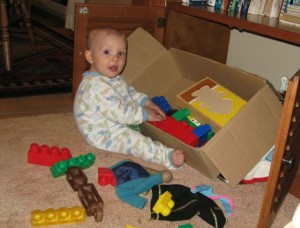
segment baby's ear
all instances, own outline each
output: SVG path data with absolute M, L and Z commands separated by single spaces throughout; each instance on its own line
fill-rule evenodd
M 85 50 L 85 57 L 88 63 L 92 64 L 93 62 L 92 54 L 90 50 Z

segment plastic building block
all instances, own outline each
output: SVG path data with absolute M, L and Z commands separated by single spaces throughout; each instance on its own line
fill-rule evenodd
M 203 124 L 192 116 L 190 115 L 188 116 L 187 117 L 186 121 L 187 121 L 189 125 L 195 127 L 195 128 L 200 126 Z
M 212 129 L 210 125 L 208 124 L 204 124 L 206 125 L 202 125 L 192 130 L 194 131 L 192 131 L 196 136 L 197 134 L 197 136 L 199 140 L 199 145 L 196 146 L 201 146 L 205 144 L 208 140 L 208 133 L 212 131 Z
M 71 208 L 67 208 L 63 207 L 55 210 L 51 208 L 44 211 L 38 210 L 36 210 L 32 211 L 31 216 L 31 222 L 32 226 L 39 226 L 54 225 L 70 223 L 82 222 L 86 220 L 86 215 L 85 210 L 83 207 L 75 206 Z
M 115 177 L 111 169 L 109 168 L 105 168 L 99 167 L 98 170 L 98 182 L 101 186 L 105 186 L 109 184 L 113 186 L 116 186 L 117 184 L 117 182 Z
M 123 228 L 136 228 L 133 226 L 127 225 Z
M 79 186 L 86 184 L 88 179 L 84 172 L 82 171 L 80 167 L 70 167 L 67 169 L 66 178 L 71 187 L 74 191 L 78 191 L 79 190 Z
M 40 145 L 36 143 L 32 143 L 28 152 L 28 163 L 33 164 L 41 165 L 50 167 L 57 162 L 61 161 L 62 160 L 67 160 L 71 158 L 71 154 L 69 149 L 68 148 L 64 148 L 60 149 L 59 147 L 55 146 L 50 147 L 47 145 Z
M 174 114 L 173 112 L 172 117 L 178 121 L 178 122 L 182 121 L 186 121 L 188 125 L 193 127 L 195 128 L 200 126 L 201 124 L 202 126 L 201 122 L 200 122 L 192 116 L 190 115 L 191 113 L 189 109 L 187 108 L 179 110 L 177 110 Z
M 178 228 L 192 228 L 194 227 L 190 224 L 181 224 L 183 225 L 179 225 Z
M 153 211 L 157 214 L 161 213 L 163 216 L 167 216 L 171 213 L 171 209 L 173 208 L 175 204 L 173 200 L 170 198 L 172 198 L 172 194 L 168 191 L 167 191 L 161 195 L 155 204 L 153 208 Z
M 166 119 L 162 121 L 152 122 L 148 122 L 151 124 L 170 134 L 189 145 L 193 146 L 194 147 L 198 145 L 199 144 L 199 140 L 196 135 L 192 133 L 193 127 L 189 126 L 185 121 L 178 122 L 173 118 L 169 116 L 166 116 Z
M 96 222 L 98 222 L 102 221 L 103 217 L 103 208 L 104 204 L 102 199 L 97 191 L 95 187 L 92 183 L 90 183 L 79 186 L 78 196 L 82 204 L 85 209 L 88 216 L 94 216 Z
M 185 108 L 187 109 L 183 109 L 179 110 L 173 114 L 172 113 L 172 117 L 178 121 L 179 122 L 186 119 L 191 113 L 189 109 Z
M 90 166 L 94 164 L 95 160 L 95 156 L 93 153 L 89 153 L 85 155 L 81 155 L 75 158 L 71 158 L 67 160 L 58 162 L 56 163 L 50 168 L 52 175 L 54 178 L 59 177 L 66 174 L 67 169 L 68 167 L 77 166 L 83 169 L 89 168 Z
M 158 106 L 166 113 L 167 113 L 172 110 L 172 109 L 168 102 L 165 98 L 164 96 L 157 96 L 155 97 L 154 97 L 151 99 L 152 101 L 153 102 Z

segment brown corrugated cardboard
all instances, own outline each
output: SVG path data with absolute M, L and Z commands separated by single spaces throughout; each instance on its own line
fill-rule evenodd
M 128 41 L 129 44 L 127 65 L 123 73 L 128 83 L 134 86 L 139 90 L 148 94 L 150 98 L 156 96 L 164 96 L 173 108 L 176 109 L 176 94 L 189 87 L 203 78 L 208 76 L 220 84 L 247 101 L 247 103 L 225 126 L 218 130 L 214 136 L 210 141 L 200 148 L 194 148 L 178 140 L 170 135 L 147 123 L 142 124 L 142 132 L 156 140 L 160 141 L 171 147 L 184 149 L 186 157 L 186 163 L 203 174 L 211 178 L 216 178 L 220 173 L 228 180 L 230 185 L 234 187 L 238 184 L 274 144 L 282 106 L 276 95 L 270 87 L 266 80 L 260 77 L 190 53 L 175 49 L 166 50 L 162 45 L 143 29 L 139 28 L 134 33 L 129 36 Z

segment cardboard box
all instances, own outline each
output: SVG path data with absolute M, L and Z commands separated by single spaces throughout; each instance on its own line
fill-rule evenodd
M 248 102 L 225 126 L 218 130 L 212 139 L 202 147 L 198 148 L 191 147 L 157 128 L 147 123 L 142 124 L 142 133 L 173 148 L 180 148 L 184 150 L 187 164 L 206 176 L 212 178 L 216 178 L 220 173 L 228 180 L 230 185 L 234 188 L 240 182 L 270 149 L 275 142 L 282 106 L 278 98 L 266 80 L 257 76 L 225 65 L 212 60 L 179 50 L 171 48 L 167 50 L 145 30 L 139 28 L 128 37 L 128 58 L 126 67 L 123 74 L 128 83 L 149 95 L 150 98 L 157 96 L 164 96 L 172 107 L 176 109 L 176 94 L 208 76 Z
M 226 125 L 239 111 L 246 103 L 246 101 L 226 88 L 210 78 L 206 77 L 195 84 L 189 87 L 176 95 L 176 103 L 179 108 L 183 109 L 187 108 L 191 111 L 191 115 L 201 122 L 204 123 L 209 123 L 214 130 L 214 131 L 218 131 L 222 127 Z

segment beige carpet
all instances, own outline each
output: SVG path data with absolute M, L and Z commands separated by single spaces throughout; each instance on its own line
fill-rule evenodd
M 138 220 L 149 212 L 149 202 L 143 210 L 137 209 L 120 201 L 115 194 L 114 188 L 110 186 L 103 187 L 97 184 L 97 167 L 108 167 L 125 158 L 126 156 L 98 151 L 92 148 L 83 140 L 76 127 L 72 113 L 15 118 L 0 120 L 0 132 L 1 184 L 0 197 L 1 201 L 0 218 L 0 227 L 13 228 L 31 227 L 31 211 L 38 209 L 45 210 L 49 208 L 71 207 L 76 205 L 81 206 L 77 195 L 68 184 L 65 177 L 53 178 L 48 167 L 27 164 L 27 152 L 31 143 L 48 144 L 49 146 L 70 147 L 73 156 L 93 152 L 96 156 L 96 163 L 90 168 L 85 171 L 89 181 L 94 183 L 104 201 L 104 220 L 96 224 L 93 217 L 88 217 L 84 223 L 70 225 L 54 226 L 58 227 L 86 227 L 123 228 L 127 225 L 135 226 L 136 228 L 149 227 L 177 227 L 181 224 L 191 223 L 195 228 L 210 227 L 204 221 L 197 217 L 187 221 L 172 222 L 154 221 L 139 225 Z M 212 185 L 215 194 L 225 194 L 232 198 L 235 204 L 234 215 L 230 218 L 226 227 L 238 228 L 247 228 L 256 227 L 263 195 L 265 183 L 261 183 L 250 185 L 240 185 L 234 189 L 217 180 L 210 180 L 189 167 L 185 166 L 182 170 L 174 172 L 174 178 L 172 182 L 190 186 L 201 184 Z M 273 226 L 281 228 L 291 220 L 294 212 L 300 200 L 289 194 L 283 204 Z M 142 164 L 156 168 L 161 169 L 162 167 L 134 159 Z M 150 199 L 151 195 L 145 196 Z

